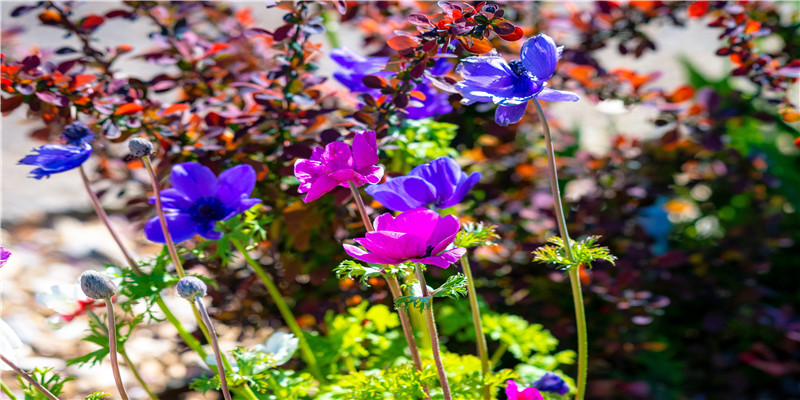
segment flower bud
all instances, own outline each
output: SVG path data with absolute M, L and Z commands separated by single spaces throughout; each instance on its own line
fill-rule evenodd
M 153 144 L 145 138 L 136 137 L 138 138 L 132 138 L 129 142 L 129 149 L 132 155 L 139 158 L 143 157 L 148 156 L 153 152 Z
M 197 296 L 205 296 L 207 288 L 206 284 L 200 279 L 196 277 L 192 276 L 185 276 L 178 281 L 177 286 L 177 291 L 179 296 L 184 298 L 188 300 L 193 300 Z
M 83 273 L 80 278 L 81 289 L 87 297 L 94 299 L 108 299 L 112 297 L 116 294 L 117 290 L 116 286 L 107 276 L 100 272 L 92 270 L 90 270 Z

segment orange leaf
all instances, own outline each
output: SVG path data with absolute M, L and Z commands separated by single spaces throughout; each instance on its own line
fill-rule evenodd
M 760 21 L 750 20 L 746 25 L 744 33 L 749 34 L 751 34 L 756 32 L 760 29 L 761 25 Z
M 137 113 L 143 110 L 143 106 L 133 103 L 126 103 L 119 107 L 112 115 L 129 115 Z
M 688 7 L 687 11 L 689 18 L 699 18 L 703 16 L 708 11 L 710 4 L 709 2 L 704 0 L 705 1 L 696 1 Z
M 191 107 L 187 104 L 179 103 L 180 104 L 175 104 L 170 106 L 163 110 L 160 114 L 161 117 L 185 111 L 189 109 Z
M 682 86 L 677 89 L 671 94 L 667 98 L 667 100 L 673 103 L 677 103 L 682 102 L 689 99 L 693 97 L 695 90 L 690 86 Z
M 251 25 L 255 22 L 251 14 L 251 11 L 249 7 L 245 7 L 236 11 L 235 16 L 237 20 L 242 26 L 247 27 Z
M 73 87 L 77 88 L 93 82 L 98 78 L 94 75 L 88 74 L 80 74 L 82 75 L 77 75 L 73 77 Z
M 794 143 L 795 147 L 798 147 L 796 148 L 800 149 L 800 137 L 794 139 Z
M 795 111 L 791 111 L 789 112 L 783 113 L 782 118 L 785 122 L 792 123 L 794 123 L 800 121 L 800 112 Z
M 426 99 L 426 95 L 422 92 L 417 90 L 413 90 L 409 92 L 409 94 L 410 96 L 421 101 L 425 101 Z
M 516 27 L 514 32 L 506 35 L 497 35 L 502 39 L 508 41 L 516 41 L 522 38 L 523 36 L 523 31 L 521 27 Z
M 230 45 L 227 43 L 223 42 L 213 43 L 212 45 L 208 50 L 204 56 L 208 56 L 216 53 L 222 50 L 227 49 Z
M 399 35 L 401 36 L 396 36 L 389 39 L 387 43 L 391 48 L 398 51 L 402 51 L 408 49 L 413 48 L 417 46 L 417 42 L 411 37 L 406 35 Z
M 80 24 L 82 29 L 92 30 L 96 28 L 106 20 L 102 17 L 97 15 L 88 15 Z
M 488 40 L 482 38 L 478 39 L 470 37 L 458 37 L 459 42 L 464 46 L 466 50 L 472 53 L 477 54 L 484 54 L 490 52 L 493 48 L 491 44 Z

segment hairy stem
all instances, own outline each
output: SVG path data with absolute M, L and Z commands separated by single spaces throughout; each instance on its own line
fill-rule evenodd
M 52 400 L 59 400 L 59 399 L 27 373 L 18 366 L 13 362 L 4 356 L 5 355 L 0 354 L 0 360 L 1 360 L 10 367 L 20 376 L 48 398 Z
M 121 378 L 117 354 L 116 326 L 113 303 L 109 297 L 105 301 L 107 312 L 107 324 L 108 328 L 107 330 L 109 342 L 109 354 L 116 386 L 119 392 L 120 396 L 123 400 L 129 400 L 128 396 Z
M 102 223 L 103 223 L 123 254 L 126 261 L 129 265 L 138 275 L 142 275 L 142 272 L 127 249 L 124 245 L 121 239 L 111 225 L 107 214 L 101 204 L 98 197 L 92 189 L 85 171 L 83 165 L 78 167 L 85 188 L 90 198 L 94 209 Z
M 490 368 L 488 352 L 486 339 L 483 330 L 477 295 L 471 269 L 466 254 L 460 258 L 463 271 L 467 279 L 468 294 L 476 338 L 479 357 L 481 361 L 482 371 L 482 375 L 484 382 L 489 376 Z M 485 400 L 491 400 L 491 388 L 488 384 L 483 386 L 483 395 Z
M 426 321 L 430 335 L 432 351 L 432 355 L 436 365 L 443 394 L 445 400 L 452 400 L 452 397 L 447 376 L 441 358 L 438 335 L 435 323 L 433 311 L 433 299 L 431 299 L 429 305 L 425 311 Z M 430 296 L 422 270 L 418 265 L 415 265 L 416 276 L 419 282 L 423 297 L 427 297 Z
M 397 311 L 400 317 L 401 323 L 406 341 L 414 363 L 417 370 L 422 371 L 422 366 L 418 348 L 409 316 L 407 311 L 399 309 Z M 371 232 L 375 230 L 369 217 L 363 200 L 358 189 L 353 181 L 348 181 L 351 192 L 367 232 Z M 384 274 L 384 277 L 387 281 L 394 300 L 402 295 L 400 288 L 399 282 L 396 276 L 392 274 Z
M 245 247 L 239 240 L 231 238 L 231 242 L 234 246 L 244 257 L 248 265 L 250 265 L 267 289 L 269 294 L 291 331 L 299 339 L 299 346 L 302 357 L 317 380 L 321 382 L 325 383 L 326 379 L 319 369 L 318 364 L 301 328 L 277 287 L 270 276 L 264 270 L 248 253 Z
M 141 376 L 125 350 L 122 346 L 118 351 L 138 382 L 147 393 L 149 397 L 153 400 L 159 400 L 158 396 L 152 389 L 144 380 Z
M 159 218 L 162 230 L 168 250 L 180 279 L 186 275 L 182 265 L 181 259 L 178 253 L 169 231 L 165 214 L 162 208 L 162 202 L 159 183 L 151 162 L 149 156 L 144 156 L 142 159 L 150 176 L 155 198 L 155 204 L 156 212 Z
M 221 391 L 225 400 L 231 400 L 231 396 L 227 385 L 227 381 L 223 359 L 220 349 L 216 333 L 213 328 L 213 324 L 207 311 L 199 295 L 195 297 L 195 303 L 199 311 L 203 322 L 206 326 L 210 334 L 210 336 L 212 347 L 216 361 L 218 374 L 221 386 Z
M 579 277 L 579 268 L 572 252 L 570 239 L 565 219 L 558 181 L 555 158 L 550 131 L 544 112 L 538 100 L 534 98 L 534 103 L 542 123 L 547 152 L 549 178 L 553 197 L 554 209 L 560 234 L 567 257 L 571 263 L 569 274 L 574 303 L 576 318 L 576 325 L 578 337 L 578 356 L 577 389 L 576 400 L 583 400 L 585 391 L 588 368 L 588 345 L 585 312 Z

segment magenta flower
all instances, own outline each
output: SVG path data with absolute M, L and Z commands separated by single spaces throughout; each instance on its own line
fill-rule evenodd
M 384 172 L 383 167 L 374 165 L 378 162 L 376 135 L 375 131 L 363 131 L 356 134 L 353 142 L 352 147 L 342 142 L 333 142 L 326 145 L 324 149 L 318 147 L 314 149 L 311 158 L 298 160 L 295 165 L 295 175 L 300 182 L 298 193 L 307 193 L 303 200 L 307 203 L 317 199 L 337 186 L 349 187 L 348 181 L 353 181 L 358 188 L 367 183 L 374 184 L 379 182 Z
M 0 247 L 0 267 L 2 267 L 7 261 L 10 257 L 12 253 L 1 246 Z
M 382 214 L 374 220 L 375 231 L 366 233 L 365 238 L 359 238 L 354 240 L 365 249 L 352 245 L 344 244 L 344 250 L 351 256 L 364 262 L 381 264 L 398 265 L 408 261 L 438 266 L 442 268 L 447 268 L 465 254 L 466 248 L 455 248 L 446 250 L 453 242 L 460 227 L 457 219 L 451 215 L 443 217 L 431 210 L 425 209 L 417 209 L 409 211 L 405 211 L 394 217 L 389 213 Z
M 526 388 L 520 391 L 517 384 L 514 380 L 508 380 L 507 382 L 506 393 L 508 400 L 543 400 L 543 398 L 539 391 L 535 387 Z

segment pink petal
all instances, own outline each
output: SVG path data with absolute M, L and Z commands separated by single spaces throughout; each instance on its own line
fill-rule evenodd
M 310 189 L 306 195 L 302 200 L 306 203 L 313 201 L 317 199 L 337 186 L 337 182 L 326 175 L 322 176 L 312 183 Z
M 376 140 L 376 133 L 373 131 L 363 131 L 356 134 L 354 139 L 352 149 L 356 168 L 363 168 L 373 166 L 379 161 Z
M 343 245 L 346 253 L 352 257 L 367 263 L 386 264 L 390 265 L 394 265 L 401 264 L 401 261 L 379 256 L 365 251 L 359 247 L 347 244 Z

